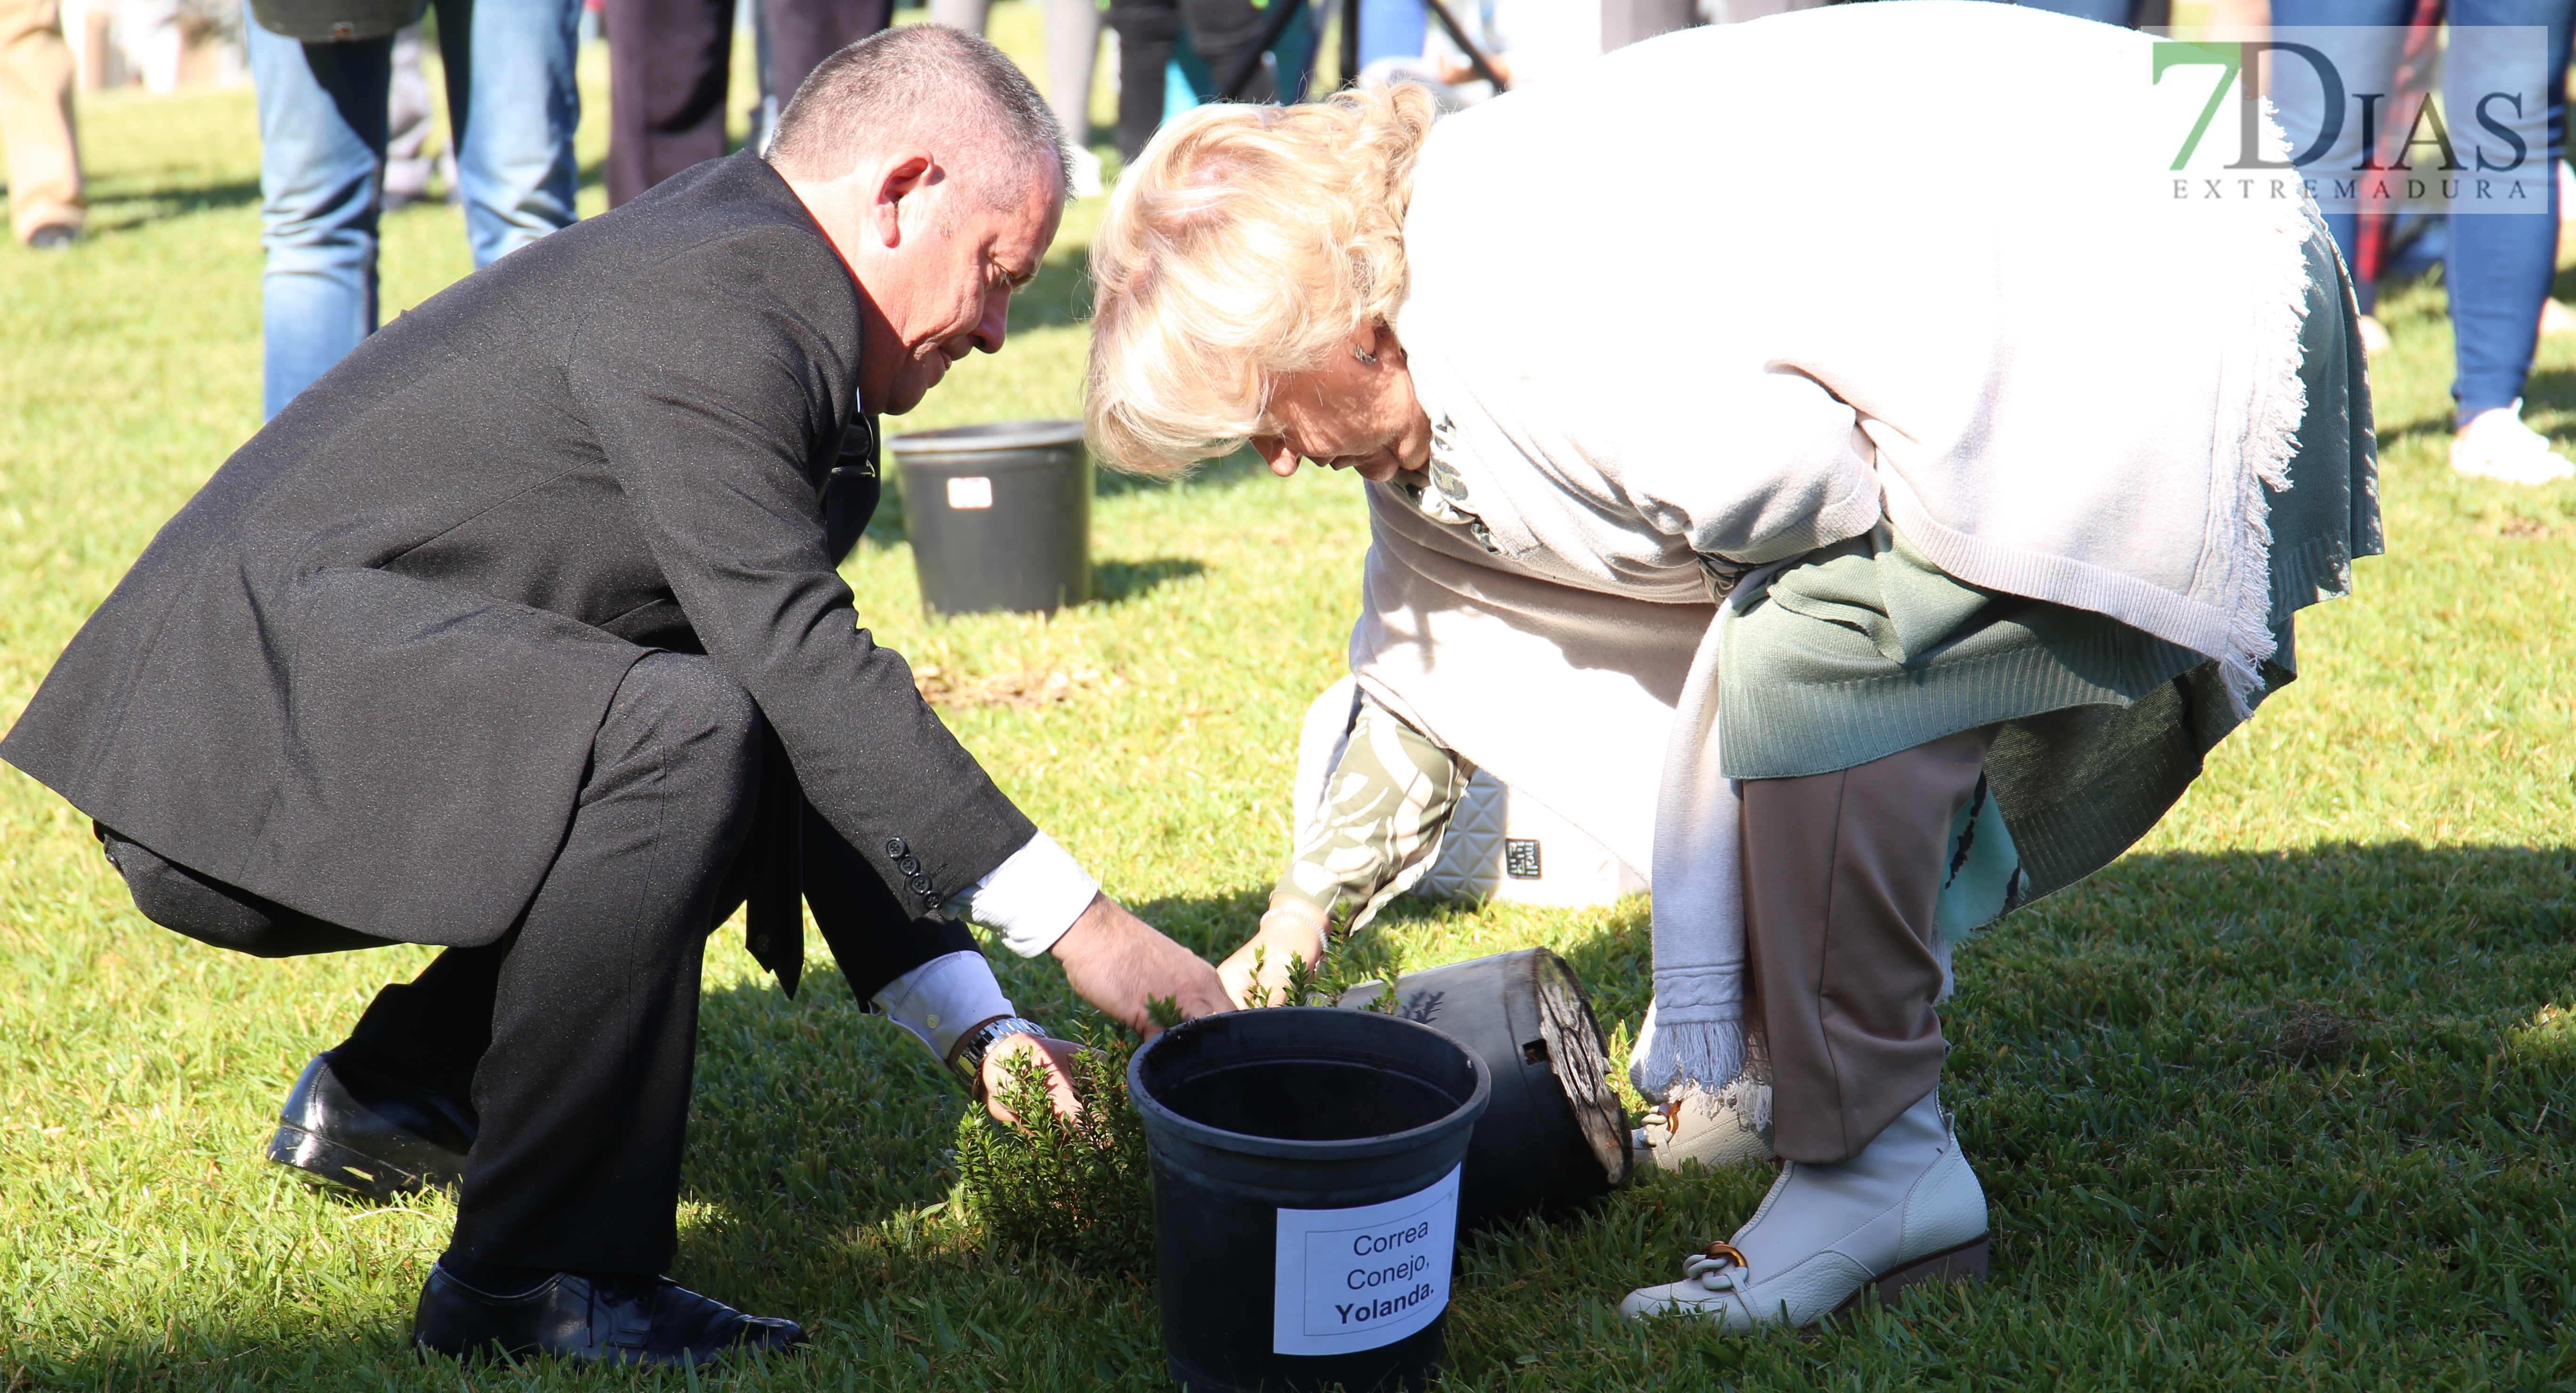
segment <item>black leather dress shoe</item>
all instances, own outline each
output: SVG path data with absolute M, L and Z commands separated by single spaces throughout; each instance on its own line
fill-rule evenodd
M 799 1325 L 785 1319 L 749 1316 L 664 1278 L 596 1277 L 560 1272 L 525 1294 L 499 1298 L 468 1285 L 438 1265 L 427 1280 L 415 1315 L 414 1342 L 422 1348 L 457 1357 L 502 1353 L 514 1358 L 546 1354 L 585 1363 L 706 1366 L 747 1353 L 784 1352 L 806 1343 Z
M 291 1091 L 282 1112 L 281 1125 L 268 1147 L 267 1158 L 380 1200 L 428 1187 L 454 1187 L 459 1181 L 477 1127 L 475 1115 L 463 1105 L 431 1090 L 382 1076 L 326 1052 L 311 1060 Z

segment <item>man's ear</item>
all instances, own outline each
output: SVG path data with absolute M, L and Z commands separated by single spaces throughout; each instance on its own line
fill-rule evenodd
M 879 168 L 868 211 L 868 228 L 882 247 L 891 250 L 902 245 L 904 203 L 926 189 L 936 176 L 937 164 L 926 151 L 909 150 L 896 153 Z

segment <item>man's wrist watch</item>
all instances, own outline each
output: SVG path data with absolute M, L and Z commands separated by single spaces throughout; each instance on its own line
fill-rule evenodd
M 1035 1022 L 1015 1015 L 1003 1015 L 987 1020 L 961 1035 L 951 1050 L 949 1064 L 971 1095 L 981 1100 L 983 1096 L 982 1066 L 992 1047 L 1003 1039 L 1017 1035 L 1046 1036 L 1045 1028 Z

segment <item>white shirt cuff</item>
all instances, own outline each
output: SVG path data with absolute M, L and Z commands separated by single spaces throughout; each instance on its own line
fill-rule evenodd
M 1099 884 L 1062 848 L 1042 831 L 970 889 L 951 899 L 947 908 L 1000 935 L 1005 945 L 1022 957 L 1035 957 L 1047 951 L 1074 923 L 1099 893 Z
M 899 977 L 871 998 L 872 1004 L 921 1041 L 944 1063 L 962 1032 L 995 1017 L 1016 1014 L 1014 1006 L 1001 989 L 989 963 L 980 952 L 969 950 L 943 955 Z

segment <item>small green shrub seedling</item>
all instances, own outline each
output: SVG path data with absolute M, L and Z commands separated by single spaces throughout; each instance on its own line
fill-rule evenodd
M 1129 1101 L 1125 1070 L 1135 1045 L 1121 1038 L 1087 1040 L 1070 1071 L 1081 1114 L 1069 1119 L 1052 1109 L 1044 1068 L 1026 1054 L 1009 1059 L 1001 1099 L 1020 1121 L 1006 1128 L 978 1108 L 969 1109 L 958 1124 L 956 1153 L 965 1203 L 997 1245 L 1062 1259 L 1093 1274 L 1150 1276 L 1154 1266 L 1154 1235 L 1148 1154 L 1141 1121 Z

